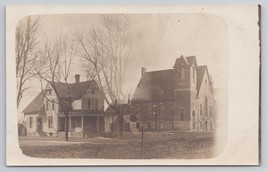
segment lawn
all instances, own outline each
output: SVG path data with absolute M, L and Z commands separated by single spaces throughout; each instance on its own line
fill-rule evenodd
M 64 138 L 38 137 L 22 137 L 18 139 L 23 153 L 28 156 L 42 158 L 83 158 L 106 159 L 138 159 L 142 158 L 149 159 L 189 159 L 212 158 L 215 144 L 213 132 L 159 132 L 147 133 L 144 134 L 144 153 L 142 157 L 141 135 L 139 134 L 130 135 L 119 138 L 105 138 L 101 137 L 87 138 L 70 138 L 70 142 L 65 142 Z

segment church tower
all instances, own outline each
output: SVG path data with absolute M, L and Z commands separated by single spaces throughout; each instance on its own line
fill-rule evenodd
M 196 114 L 197 114 L 196 110 L 197 102 L 196 104 L 197 88 L 197 75 L 196 70 L 197 66 L 196 59 L 194 56 L 188 57 L 181 56 L 180 58 L 177 58 L 174 67 L 175 74 L 174 77 L 175 77 L 174 82 L 175 86 L 174 87 L 174 99 L 176 108 L 175 113 L 176 111 L 175 120 L 180 121 L 180 125 L 186 130 L 192 129 L 196 129 L 195 122 L 197 119 Z

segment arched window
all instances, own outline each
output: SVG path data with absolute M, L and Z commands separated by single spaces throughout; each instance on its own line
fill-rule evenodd
M 181 108 L 180 114 L 181 116 L 181 121 L 185 120 L 184 119 L 184 110 L 182 106 Z
M 192 116 L 192 121 L 193 129 L 196 129 L 196 122 L 195 115 L 195 111 L 193 111 Z
M 180 70 L 180 80 L 183 81 L 185 80 L 185 69 L 183 65 Z
M 159 112 L 159 116 L 163 117 L 164 116 L 164 112 L 165 108 L 163 104 L 164 103 L 160 103 Z
M 148 109 L 147 108 L 148 111 L 148 119 L 152 119 L 152 106 L 149 102 L 147 107 Z
M 205 99 L 205 115 L 208 116 L 208 100 L 206 96 Z
M 202 115 L 202 104 L 200 104 L 200 115 Z

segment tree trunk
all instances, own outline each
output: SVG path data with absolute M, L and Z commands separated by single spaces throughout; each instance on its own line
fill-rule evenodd
M 69 131 L 69 116 L 67 115 L 65 115 L 65 141 L 69 141 L 68 133 Z

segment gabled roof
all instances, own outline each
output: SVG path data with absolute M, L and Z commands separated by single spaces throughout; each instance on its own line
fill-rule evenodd
M 178 65 L 179 64 L 181 60 L 185 60 L 184 61 L 188 66 L 189 64 L 189 63 L 187 59 L 187 58 L 182 55 L 181 54 L 180 58 L 176 58 L 176 60 L 174 66 L 174 67 Z
M 197 90 L 199 90 L 204 76 L 205 72 L 207 68 L 207 66 L 203 65 L 205 66 L 198 66 L 197 69 Z
M 136 89 L 133 97 L 131 101 L 132 103 L 155 101 L 172 101 L 174 100 L 175 78 L 176 77 L 177 77 L 175 73 L 175 69 L 167 69 L 169 70 L 165 70 L 157 71 L 147 72 L 143 74 Z M 197 66 L 197 64 L 196 57 L 194 56 L 185 57 L 181 56 L 181 57 L 176 59 L 175 66 L 177 65 L 183 60 L 190 66 L 194 64 L 195 66 L 197 78 L 197 89 L 196 87 L 198 94 L 200 89 L 202 80 L 206 70 L 208 71 L 207 66 Z M 208 76 L 209 78 L 209 73 Z
M 87 93 L 89 89 L 97 89 L 98 87 L 96 81 L 92 80 L 93 81 L 88 81 L 76 83 L 69 83 L 71 84 L 64 83 L 54 82 L 54 85 L 60 97 L 67 100 L 75 100 L 79 98 L 80 98 Z M 23 113 L 28 114 L 30 114 L 42 112 L 42 108 L 44 111 L 44 108 L 43 95 L 41 91 L 32 101 L 23 111 Z M 64 104 L 64 101 L 63 108 L 68 106 L 66 102 Z
M 195 66 L 197 66 L 197 64 L 196 57 L 194 56 L 190 56 L 186 57 L 186 58 L 190 66 L 194 63 Z
M 65 83 L 55 82 L 54 84 L 56 91 L 57 89 L 58 95 L 62 98 L 71 98 L 75 99 L 80 97 L 84 95 L 90 89 L 96 89 L 98 88 L 97 84 L 93 79 L 92 81 L 88 81 L 76 83 Z
M 211 81 L 210 76 L 208 71 L 208 67 L 205 65 L 201 66 L 198 66 L 197 69 L 197 88 L 198 94 L 197 94 L 198 96 L 199 92 L 201 85 L 202 81 L 203 83 L 203 79 L 205 72 L 206 71 L 207 71 L 207 75 L 209 84 L 211 85 Z M 211 89 L 212 95 L 213 93 L 213 89 Z
M 44 106 L 43 100 L 42 97 L 42 93 L 39 93 L 31 102 L 23 111 L 24 114 L 30 114 L 39 113 Z
M 175 70 L 173 69 L 168 69 L 170 70 L 155 71 L 151 72 L 147 72 L 143 74 L 137 87 L 131 102 L 146 101 L 164 101 L 173 100 L 174 98 L 174 84 Z

